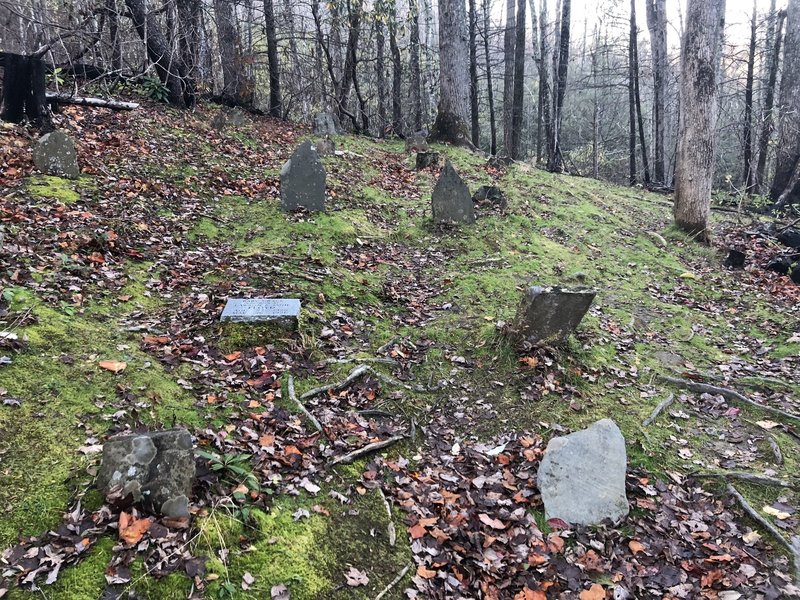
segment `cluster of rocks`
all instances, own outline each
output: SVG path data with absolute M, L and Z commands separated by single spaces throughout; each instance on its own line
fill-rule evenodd
M 777 272 L 783 275 L 788 275 L 794 283 L 800 285 L 800 230 L 790 227 L 777 232 L 775 239 L 789 250 L 772 257 L 765 269 Z

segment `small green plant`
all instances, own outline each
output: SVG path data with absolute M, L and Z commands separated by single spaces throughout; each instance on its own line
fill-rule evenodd
M 228 483 L 236 487 L 243 485 L 250 491 L 260 492 L 260 486 L 258 480 L 251 470 L 250 464 L 251 456 L 243 453 L 239 454 L 226 453 L 222 454 L 198 450 L 197 455 L 209 461 L 211 471 L 221 472 L 223 478 Z M 234 489 L 233 496 L 236 501 L 243 502 L 248 497 L 245 491 Z
M 55 67 L 52 72 L 48 74 L 48 82 L 56 84 L 60 86 L 64 84 L 63 70 L 59 67 Z
M 162 102 L 166 102 L 169 96 L 169 90 L 157 77 L 147 77 L 141 85 L 143 94 L 151 99 Z

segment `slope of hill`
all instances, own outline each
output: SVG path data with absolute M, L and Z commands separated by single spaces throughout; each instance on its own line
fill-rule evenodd
M 793 595 L 790 561 L 766 532 L 754 533 L 719 479 L 694 479 L 687 474 L 748 471 L 793 481 L 800 457 L 795 423 L 712 394 L 693 394 L 658 379 L 666 374 L 736 388 L 756 402 L 800 414 L 798 287 L 761 267 L 766 243 L 754 234 L 735 239 L 748 247 L 751 264 L 744 272 L 723 269 L 724 248 L 701 247 L 671 229 L 667 198 L 587 179 L 548 174 L 523 163 L 500 169 L 463 150 L 441 147 L 472 188 L 498 184 L 508 196 L 508 210 L 479 206 L 475 225 L 441 229 L 431 223 L 430 194 L 437 173 L 416 170 L 402 143 L 341 136 L 336 141 L 342 154 L 323 158 L 328 174 L 328 213 L 285 215 L 278 206 L 279 169 L 308 130 L 261 117 L 218 131 L 212 127 L 213 106 L 185 114 L 152 106 L 131 113 L 69 108 L 59 119 L 77 140 L 83 175 L 74 182 L 35 172 L 23 129 L 3 129 L 0 216 L 6 235 L 0 262 L 4 362 L 0 374 L 0 548 L 8 548 L 0 591 L 21 579 L 23 589 L 39 584 L 47 598 L 111 598 L 129 590 L 147 598 L 203 597 L 281 598 L 283 584 L 294 599 L 402 597 L 461 598 L 605 597 L 620 585 L 637 597 L 727 598 Z M 187 528 L 153 525 L 132 548 L 117 541 L 118 511 L 108 511 L 91 487 L 104 437 L 124 430 L 173 426 L 189 427 L 215 469 L 201 469 L 193 521 Z M 633 513 L 620 530 L 604 527 L 565 532 L 544 520 L 532 473 L 548 438 L 605 417 L 616 420 L 627 440 Z M 501 332 L 529 284 L 587 284 L 599 289 L 594 306 L 567 347 L 516 354 Z M 219 312 L 227 296 L 299 297 L 304 305 L 299 332 L 281 335 L 219 326 Z M 751 504 L 790 536 L 798 530 L 795 489 L 734 482 Z M 362 363 L 373 370 L 334 390 L 303 401 L 325 428 L 319 433 L 290 397 L 290 374 L 298 393 L 343 380 Z M 350 465 L 332 467 L 335 457 L 402 435 L 407 437 Z M 739 235 L 733 214 L 718 213 L 714 223 L 720 240 Z M 677 400 L 649 427 L 641 423 L 670 392 Z M 28 597 L 15 587 L 9 597 Z

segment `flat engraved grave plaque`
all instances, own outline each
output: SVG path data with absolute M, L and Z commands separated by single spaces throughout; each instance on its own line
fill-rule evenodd
M 224 322 L 253 323 L 274 322 L 287 327 L 297 327 L 301 306 L 300 299 L 265 299 L 261 298 L 251 299 L 229 298 L 224 308 L 220 320 Z

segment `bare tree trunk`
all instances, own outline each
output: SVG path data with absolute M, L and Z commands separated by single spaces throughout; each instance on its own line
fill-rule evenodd
M 525 0 L 519 0 L 517 5 L 515 51 L 514 56 L 514 84 L 511 132 L 511 157 L 516 160 L 521 158 L 520 146 L 523 122 L 524 106 L 525 47 L 526 11 Z
M 538 67 L 539 79 L 539 111 L 540 117 L 537 126 L 537 164 L 541 163 L 543 146 L 542 141 L 542 129 L 544 129 L 545 144 L 549 150 L 550 130 L 550 91 L 548 62 L 549 64 L 549 51 L 547 37 L 548 21 L 547 0 L 540 0 L 540 51 Z
M 744 184 L 744 191 L 749 194 L 752 189 L 754 172 L 752 162 L 752 123 L 753 101 L 754 70 L 757 36 L 757 11 L 756 0 L 754 0 L 751 19 L 751 30 L 746 77 L 743 131 L 743 173 L 742 180 Z
M 483 41 L 486 66 L 487 84 L 487 93 L 489 108 L 490 130 L 490 154 L 495 157 L 497 153 L 497 141 L 496 118 L 491 65 L 489 43 L 489 28 L 490 0 L 483 0 Z
M 682 43 L 680 98 L 681 105 L 676 165 L 674 215 L 676 225 L 702 241 L 708 241 L 710 237 L 708 226 L 714 170 L 715 146 L 714 130 L 717 114 L 718 76 L 725 11 L 725 0 L 690 0 L 687 9 L 686 28 Z
M 402 120 L 402 63 L 396 35 L 396 8 L 393 2 L 389 19 L 388 27 L 389 33 L 390 51 L 392 58 L 392 130 L 395 135 L 403 135 L 404 131 Z
M 155 13 L 147 11 L 145 0 L 125 0 L 135 27 L 138 34 L 145 44 L 148 58 L 154 65 L 160 80 L 167 89 L 169 103 L 180 108 L 184 108 L 194 103 L 194 97 L 191 91 L 184 84 L 184 68 L 179 58 L 172 55 L 166 39 L 160 28 Z
M 339 91 L 338 105 L 340 121 L 345 116 L 349 116 L 355 130 L 359 131 L 360 127 L 354 114 L 348 110 L 350 89 L 356 81 L 357 71 L 357 50 L 360 32 L 361 0 L 347 0 L 348 35 L 345 56 L 345 61 L 341 87 Z
M 764 186 L 764 178 L 768 156 L 769 144 L 774 128 L 773 110 L 775 90 L 780 59 L 780 53 L 782 42 L 782 30 L 785 17 L 785 11 L 780 11 L 777 15 L 772 14 L 773 23 L 770 24 L 770 28 L 774 28 L 774 44 L 769 50 L 769 72 L 763 109 L 762 124 L 758 145 L 758 158 L 754 180 L 754 192 L 763 194 Z
M 639 77 L 638 38 L 638 29 L 636 23 L 635 0 L 631 0 L 632 40 L 633 78 L 634 94 L 637 117 L 639 136 L 639 141 L 642 159 L 643 175 L 645 184 L 649 184 L 651 179 L 650 175 L 648 155 L 646 145 L 640 94 Z
M 0 109 L 0 120 L 8 122 L 20 123 L 26 118 L 39 127 L 45 130 L 52 128 L 46 97 L 45 80 L 45 67 L 43 62 L 39 57 L 27 56 L 11 53 L 0 53 L 0 63 L 3 67 L 3 88 L 2 105 Z
M 386 98 L 385 71 L 385 61 L 384 52 L 385 48 L 384 29 L 384 12 L 383 8 L 373 21 L 375 30 L 376 50 L 376 82 L 378 102 L 378 122 L 379 120 L 378 133 L 379 137 L 383 137 L 385 133 L 387 121 Z
M 515 28 L 516 23 L 515 0 L 507 0 L 506 7 L 506 17 L 504 35 L 504 67 L 503 90 L 503 151 L 506 157 L 512 157 L 513 153 L 512 131 L 514 76 L 514 64 L 516 35 Z
M 479 108 L 478 103 L 478 85 L 477 62 L 477 23 L 476 0 L 469 0 L 469 41 L 470 63 L 470 97 L 471 119 L 471 139 L 474 146 L 478 147 L 480 143 Z
M 179 37 L 178 44 L 180 56 L 185 68 L 185 85 L 192 95 L 196 94 L 197 83 L 201 27 L 200 18 L 202 6 L 199 0 L 178 0 L 177 4 Z M 116 71 L 121 69 L 121 54 L 118 58 L 119 66 L 113 67 Z M 107 0 L 113 4 L 116 11 L 116 0 Z
M 220 96 L 224 102 L 233 105 L 252 106 L 254 89 L 253 82 L 248 78 L 238 30 L 236 16 L 232 0 L 214 0 L 214 11 L 216 16 L 218 39 L 221 57 L 223 77 L 223 88 Z
M 531 14 L 531 20 L 532 26 L 531 30 L 532 44 L 532 56 L 533 64 L 537 69 L 540 60 L 539 51 L 540 46 L 538 36 L 538 21 L 535 0 L 529 0 L 529 7 Z M 537 101 L 536 116 L 536 126 L 535 133 L 537 137 L 535 144 L 538 146 L 539 142 L 540 124 L 541 118 L 541 109 L 540 102 Z M 534 128 L 531 126 L 529 137 L 534 135 Z M 533 147 L 535 143 L 531 143 L 530 146 Z
M 448 142 L 458 145 L 471 146 L 467 124 L 468 118 L 469 77 L 467 65 L 464 59 L 468 54 L 468 43 L 466 27 L 467 21 L 465 5 L 463 0 L 439 0 L 439 31 L 440 71 L 439 82 L 440 94 L 436 118 L 431 135 L 432 140 Z
M 654 177 L 656 182 L 660 184 L 666 184 L 665 159 L 665 129 L 666 125 L 665 78 L 667 73 L 666 8 L 666 0 L 646 0 L 646 13 L 648 28 L 650 33 L 654 89 L 653 109 L 654 131 L 653 145 L 654 149 Z
M 563 107 L 567 83 L 570 41 L 570 18 L 571 0 L 563 0 L 560 18 L 561 23 L 558 50 L 558 63 L 555 93 L 554 114 L 552 120 L 552 153 L 549 158 L 548 169 L 553 172 L 561 171 L 563 167 L 563 157 L 561 149 L 560 134 Z
M 628 143 L 629 181 L 629 185 L 634 186 L 637 180 L 636 139 L 636 113 L 634 87 L 634 49 L 636 24 L 635 23 L 635 0 L 631 0 L 630 28 L 629 32 L 628 55 L 628 110 L 629 120 Z
M 283 111 L 281 95 L 281 88 L 280 67 L 278 55 L 278 45 L 275 21 L 274 8 L 273 0 L 264 0 L 265 28 L 267 43 L 267 52 L 269 75 L 270 98 L 269 103 L 269 114 L 274 117 L 279 118 L 283 116 Z
M 597 71 L 597 53 L 599 50 L 599 26 L 595 25 L 595 42 L 594 47 L 591 53 L 593 96 L 592 140 L 592 175 L 595 179 L 599 178 L 599 139 L 599 111 Z
M 411 118 L 410 120 L 415 132 L 422 130 L 422 110 L 421 91 L 420 68 L 420 58 L 419 53 L 420 49 L 419 30 L 419 7 L 418 0 L 409 0 L 410 36 L 409 48 L 410 70 Z
M 116 0 L 106 0 L 105 7 L 108 18 L 109 30 L 109 44 L 111 47 L 111 65 L 112 71 L 119 74 L 122 68 L 121 49 L 120 40 L 118 31 L 119 19 L 117 4 Z
M 775 174 L 770 194 L 773 199 L 779 202 L 774 208 L 781 208 L 800 200 L 800 193 L 796 188 L 779 200 L 789 185 L 790 180 L 800 160 L 800 0 L 789 0 L 787 8 L 785 41 L 780 94 L 781 118 L 779 125 L 779 141 L 777 145 Z

